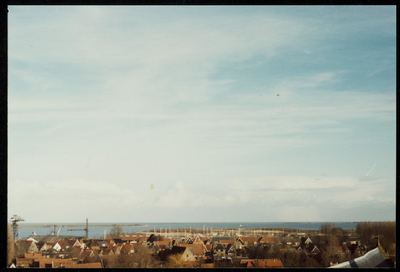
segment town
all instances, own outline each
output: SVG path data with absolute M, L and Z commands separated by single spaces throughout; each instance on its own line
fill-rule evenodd
M 347 230 L 336 227 L 335 223 L 324 223 L 319 230 L 271 229 L 216 229 L 212 230 L 196 229 L 151 230 L 131 233 L 124 233 L 121 226 L 115 225 L 110 233 L 96 239 L 90 239 L 86 237 L 49 235 L 32 235 L 26 238 L 19 238 L 14 242 L 10 224 L 9 226 L 8 257 L 9 267 L 24 268 L 105 268 L 132 267 L 149 268 L 172 267 L 213 268 L 224 267 L 248 267 L 267 268 L 290 267 L 333 267 L 346 265 L 350 266 L 366 264 L 375 267 L 379 266 L 394 267 L 396 263 L 395 244 L 395 222 L 359 222 L 356 229 Z

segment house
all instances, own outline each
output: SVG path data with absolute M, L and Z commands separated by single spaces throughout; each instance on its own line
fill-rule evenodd
M 64 267 L 65 264 L 74 262 L 71 260 L 73 259 L 65 259 L 47 258 L 43 258 L 39 256 L 36 256 L 40 258 L 36 258 L 33 256 L 29 256 L 27 255 L 28 258 L 17 258 L 17 262 L 16 267 L 27 268 L 57 268 Z M 32 257 L 34 258 L 29 258 Z
M 31 253 L 25 253 L 24 256 L 24 258 L 29 259 L 41 259 L 46 257 L 44 256 L 40 253 L 35 253 L 29 254 Z
M 277 243 L 277 239 L 274 237 L 265 236 L 265 237 L 260 238 L 259 241 L 260 244 L 267 244 L 265 243 L 271 244 L 275 244 Z
M 211 243 L 217 243 L 217 244 L 221 242 L 221 240 L 231 240 L 232 238 L 233 237 L 225 236 L 222 236 L 218 237 L 212 237 L 211 239 Z
M 68 242 L 67 240 L 60 240 L 62 241 L 57 241 L 55 245 L 53 247 L 54 250 L 58 252 L 63 251 L 65 252 L 66 246 Z
M 24 268 L 31 267 L 32 263 L 33 265 L 34 260 L 32 259 L 21 258 L 17 257 L 16 260 L 16 267 L 19 268 Z
M 123 244 L 118 244 L 114 246 L 112 250 L 113 250 L 114 254 L 115 255 L 119 255 L 121 253 L 122 245 Z
M 69 257 L 74 258 L 72 259 L 77 259 L 77 258 L 84 249 L 83 249 L 80 247 L 74 247 L 70 249 L 69 250 Z
M 228 244 L 232 244 L 236 241 L 234 240 L 220 240 L 220 242 L 218 242 L 226 247 Z
M 58 242 L 54 241 L 48 241 L 46 242 L 47 246 L 47 250 L 52 249 L 53 249 L 53 248 L 56 244 Z
M 114 244 L 110 244 L 112 243 L 108 244 L 107 243 L 107 247 L 101 247 L 100 255 L 104 255 L 111 256 L 115 255 L 113 250 L 114 248 Z
M 176 246 L 171 249 L 171 254 L 176 254 L 180 255 L 180 259 L 184 261 L 196 261 L 196 259 L 193 253 L 190 249 L 189 247 L 182 247 Z
M 142 243 L 140 244 L 146 243 L 147 245 L 147 242 L 148 238 L 143 236 L 139 236 L 138 238 L 137 236 L 136 243 Z
M 194 244 L 204 245 L 205 244 L 204 241 L 205 240 L 207 241 L 209 239 L 204 239 L 197 238 L 193 241 L 193 245 Z
M 283 266 L 283 264 L 281 260 L 277 259 L 244 259 L 240 261 L 240 266 L 250 268 L 258 267 L 259 268 L 282 268 Z
M 97 241 L 97 246 L 101 249 L 107 249 L 107 248 L 109 244 L 107 241 Z
M 42 266 L 38 266 L 43 268 L 47 266 L 48 268 L 50 264 L 51 266 L 52 264 L 51 268 L 61 268 L 70 263 L 73 263 L 73 260 L 71 259 L 59 259 L 54 258 L 50 259 L 43 259 Z M 44 267 L 43 265 L 44 263 Z
M 16 258 L 16 267 L 22 267 L 20 268 L 31 267 L 35 267 L 33 266 L 39 267 L 38 263 L 40 259 L 44 259 L 46 257 L 39 253 L 35 253 L 31 254 L 29 253 L 25 253 L 23 258 Z M 36 266 L 35 264 L 36 262 Z
M 182 261 L 189 262 L 196 261 L 196 259 L 193 253 L 193 247 L 192 250 L 188 247 L 173 246 L 172 249 L 166 249 L 162 251 L 159 252 L 158 256 L 162 262 L 166 261 L 169 255 L 177 255 L 180 260 Z
M 315 254 L 321 253 L 321 252 L 318 248 L 318 247 L 314 245 L 313 249 L 310 251 L 310 253 Z
M 171 244 L 172 240 L 168 240 L 170 239 L 166 240 L 160 241 L 154 241 L 153 244 L 155 245 L 162 246 L 166 246 Z
M 237 237 L 239 238 L 235 239 L 241 243 L 246 246 L 255 245 L 258 243 L 259 238 L 257 237 Z
M 206 249 L 204 244 L 203 243 L 199 244 L 198 243 L 188 244 L 181 243 L 181 244 L 177 245 L 181 247 L 186 247 L 192 250 L 194 257 L 198 260 L 204 257 L 205 255 Z
M 78 263 L 72 262 L 74 263 L 68 263 L 63 266 L 63 267 L 68 268 L 102 268 L 102 266 L 100 262 L 88 263 L 76 264 Z
M 91 258 L 95 257 L 94 256 L 94 254 L 93 250 L 82 250 L 77 258 L 79 261 L 84 262 L 89 262 Z
M 125 235 L 127 236 L 123 236 L 120 238 L 123 242 L 136 243 L 137 243 L 138 238 L 142 236 L 132 235 L 134 236 Z M 148 238 L 145 237 L 147 241 Z
M 44 241 L 38 241 L 36 244 L 37 247 L 40 253 L 41 249 L 45 243 Z
M 135 250 L 134 248 L 135 248 L 132 244 L 128 243 L 124 243 L 121 248 L 121 253 L 128 254 L 132 254 L 136 251 Z
M 266 259 L 262 260 L 258 260 L 257 266 L 261 268 L 282 268 L 284 267 L 282 261 L 278 259 Z
M 71 259 L 65 259 L 47 258 L 42 258 L 44 259 L 39 259 L 39 261 L 33 264 L 31 267 L 40 268 L 55 268 L 62 267 L 62 264 L 69 262 L 73 262 L 72 261 Z
M 15 242 L 17 243 L 16 244 L 20 250 L 20 252 L 27 253 L 38 253 L 39 251 L 38 247 L 37 247 L 35 242 L 33 241 L 23 240 L 19 240 Z
M 69 239 L 68 241 L 67 239 L 67 244 L 65 248 L 68 250 L 69 249 L 73 247 L 81 247 L 81 244 L 78 239 Z
M 233 245 L 234 244 L 228 244 L 226 247 L 226 254 L 231 257 L 235 256 L 237 255 L 237 251 Z
M 220 259 L 220 257 L 224 257 L 226 253 L 225 247 L 221 244 L 218 244 L 214 247 L 213 247 L 212 251 L 214 259 Z
M 37 243 L 40 241 L 33 238 L 34 237 L 30 237 L 26 240 L 28 241 L 32 241 L 36 243 Z

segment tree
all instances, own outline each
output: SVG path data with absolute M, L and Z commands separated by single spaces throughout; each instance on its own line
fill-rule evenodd
M 333 230 L 337 228 L 336 224 L 331 222 L 326 222 L 322 224 L 321 225 L 321 233 L 326 234 L 333 234 Z
M 379 243 L 386 252 L 390 254 L 392 259 L 395 259 L 395 252 L 396 230 L 396 222 L 359 222 L 356 227 L 356 233 L 359 235 L 361 244 L 367 246 L 368 250 L 374 249 L 377 245 L 377 240 L 371 238 L 374 236 L 379 239 Z
M 122 254 L 111 256 L 106 257 L 108 258 L 103 258 L 105 259 L 104 262 L 107 268 L 130 268 L 135 267 L 135 264 L 133 256 L 130 254 L 124 253 L 120 253 Z
M 286 267 L 300 267 L 300 252 L 296 250 L 287 250 L 282 256 L 282 262 L 285 268 Z
M 7 264 L 10 265 L 12 265 L 11 264 L 15 258 L 15 247 L 13 235 L 12 229 L 10 225 L 8 223 L 7 243 Z
M 157 265 L 157 261 L 151 249 L 147 247 L 142 246 L 136 248 L 134 253 L 129 255 L 133 256 L 132 257 L 135 264 L 135 267 L 143 268 L 147 268 L 156 267 Z
M 117 225 L 115 225 L 110 231 L 110 236 L 113 237 L 120 237 L 122 235 L 123 231 L 121 226 Z
M 181 255 L 179 254 L 174 254 L 168 256 L 164 266 L 167 267 L 171 267 L 176 268 L 180 267 L 181 268 L 190 267 L 190 265 L 184 260 L 183 260 Z
M 282 258 L 282 254 L 280 250 L 280 246 L 278 245 L 275 245 L 271 246 L 271 247 L 268 252 L 268 258 L 273 259 L 280 259 Z

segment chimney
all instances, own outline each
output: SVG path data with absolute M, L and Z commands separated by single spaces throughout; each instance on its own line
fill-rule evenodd
M 88 240 L 88 218 L 86 218 L 86 237 Z

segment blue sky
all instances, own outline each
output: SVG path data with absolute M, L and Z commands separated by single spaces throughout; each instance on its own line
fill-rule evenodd
M 290 6 L 147 7 L 123 6 L 9 6 L 9 82 L 8 213 L 21 215 L 29 222 L 77 222 L 89 217 L 92 222 L 120 222 L 333 221 L 395 220 L 396 48 L 396 6 Z

